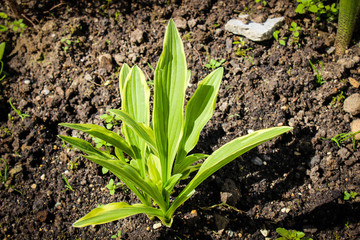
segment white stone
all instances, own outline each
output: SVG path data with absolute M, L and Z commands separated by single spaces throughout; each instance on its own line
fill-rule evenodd
M 284 17 L 280 17 L 276 18 L 272 18 L 268 19 L 263 23 L 256 23 L 252 21 L 248 23 L 244 23 L 244 22 L 238 19 L 232 19 L 226 23 L 225 27 L 225 31 L 226 30 L 238 35 L 242 35 L 249 39 L 253 41 L 263 41 L 268 40 L 272 38 L 272 35 L 276 28 L 278 28 L 283 23 L 284 19 Z
M 157 229 L 161 227 L 161 223 L 156 223 L 153 225 L 153 229 Z

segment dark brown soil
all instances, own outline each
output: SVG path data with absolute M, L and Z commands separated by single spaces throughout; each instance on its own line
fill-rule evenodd
M 278 237 L 275 228 L 280 227 L 302 231 L 314 239 L 360 239 L 360 197 L 344 201 L 344 191 L 360 192 L 360 144 L 346 141 L 341 148 L 328 139 L 338 134 L 350 132 L 350 122 L 357 117 L 343 111 L 341 98 L 335 99 L 341 92 L 345 97 L 360 91 L 348 82 L 349 77 L 359 81 L 360 75 L 359 52 L 359 34 L 355 34 L 349 50 L 343 57 L 337 57 L 327 50 L 334 45 L 336 23 L 317 21 L 313 15 L 295 15 L 296 1 L 270 0 L 265 7 L 254 1 L 217 0 L 125 1 L 52 1 L 22 0 L 25 15 L 35 24 L 21 35 L 8 31 L 0 36 L 1 42 L 7 41 L 4 63 L 7 76 L 0 84 L 0 156 L 8 165 L 7 184 L 0 184 L 0 239 L 107 239 L 122 230 L 122 239 L 265 239 L 260 230 L 267 229 L 270 240 Z M 161 52 L 165 26 L 171 17 L 178 22 L 185 21 L 186 25 L 178 29 L 182 35 L 189 68 L 192 72 L 191 86 L 188 92 L 190 97 L 198 83 L 210 70 L 203 66 L 212 58 L 218 60 L 225 59 L 225 72 L 218 98 L 215 114 L 202 132 L 197 151 L 210 153 L 227 142 L 252 130 L 281 125 L 289 125 L 295 127 L 291 133 L 264 144 L 226 166 L 198 187 L 196 194 L 177 211 L 172 228 L 161 227 L 154 229 L 155 221 L 150 221 L 144 214 L 102 225 L 77 229 L 70 225 L 98 205 L 119 201 L 133 203 L 138 201 L 133 194 L 124 187 L 118 188 L 112 197 L 105 186 L 114 175 L 108 174 L 103 175 L 100 167 L 80 157 L 80 152 L 75 152 L 63 146 L 58 134 L 86 136 L 58 127 L 60 122 L 105 124 L 99 117 L 108 109 L 120 107 L 117 75 L 122 63 L 142 67 L 149 81 L 154 76 L 148 64 L 155 67 Z M 240 12 L 252 15 L 284 16 L 286 20 L 280 35 L 290 35 L 286 30 L 293 20 L 301 26 L 300 45 L 283 46 L 273 39 L 265 42 L 255 43 L 244 38 L 247 48 L 251 48 L 243 58 L 235 54 L 236 46 L 231 43 L 239 38 L 223 29 L 227 21 L 236 17 Z M 324 63 L 324 84 L 318 84 L 308 59 L 315 63 L 320 60 Z M 22 120 L 7 102 L 10 98 L 15 107 L 31 116 Z M 62 173 L 75 191 L 66 191 Z M 2 2 L 0 10 L 11 14 Z M 261 166 L 254 164 L 257 157 L 263 162 Z M 4 173 L 5 164 L 0 162 L 0 171 Z M 219 205 L 223 200 L 232 208 Z M 72 40 L 68 46 L 61 39 Z M 71 163 L 76 161 L 78 165 L 71 168 Z

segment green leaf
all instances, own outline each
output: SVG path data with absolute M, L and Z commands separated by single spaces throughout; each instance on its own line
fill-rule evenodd
M 206 159 L 195 176 L 191 181 L 179 195 L 174 201 L 167 214 L 172 215 L 176 209 L 178 207 L 188 198 L 190 193 L 194 191 L 195 188 L 207 178 L 215 172 L 230 162 L 244 153 L 261 144 L 291 130 L 291 127 L 273 127 L 275 128 L 264 129 L 256 131 L 252 133 L 235 139 L 228 143 L 224 145 L 218 149 Z
M 111 203 L 104 206 L 100 207 L 94 209 L 85 216 L 78 220 L 73 224 L 73 227 L 84 227 L 90 225 L 98 224 L 102 224 L 113 221 L 128 217 L 134 215 L 142 213 L 149 215 L 155 216 L 162 217 L 162 213 L 161 210 L 141 204 L 130 205 L 124 202 L 119 202 L 117 203 Z
M 120 179 L 130 188 L 130 186 L 126 183 L 130 182 L 134 186 L 135 186 L 145 193 L 152 197 L 157 204 L 158 204 L 161 209 L 167 209 L 167 205 L 162 197 L 162 194 L 157 187 L 155 183 L 153 183 L 150 179 L 146 178 L 144 179 L 140 174 L 139 169 L 135 168 L 131 165 L 127 164 L 124 164 L 117 160 L 107 160 L 94 156 L 83 156 L 86 158 L 108 169 L 116 176 Z
M 124 95 L 123 91 L 125 84 L 127 76 L 130 72 L 131 69 L 130 68 L 126 63 L 124 63 L 120 71 L 119 76 L 119 85 L 120 95 L 122 99 Z
M 183 118 L 184 114 L 183 109 L 184 104 L 185 92 L 187 85 L 187 68 L 183 46 L 180 36 L 176 28 L 173 20 L 171 19 L 166 30 L 162 53 L 159 60 L 155 71 L 153 119 L 153 127 L 161 165 L 163 184 L 170 178 L 173 162 L 182 136 L 184 120 Z
M 316 5 L 312 5 L 309 7 L 309 11 L 314 13 L 318 12 L 318 7 Z
M 57 136 L 74 147 L 79 149 L 80 150 L 89 155 L 92 155 L 106 159 L 112 159 L 112 155 L 109 154 L 105 152 L 95 148 L 88 142 L 84 140 L 75 137 L 71 137 L 59 135 Z
M 0 62 L 2 60 L 5 49 L 5 47 L 6 43 L 4 42 L 3 41 L 0 45 Z
M 300 14 L 304 14 L 305 12 L 305 6 L 303 4 L 299 4 L 295 10 L 295 12 L 299 13 Z
M 145 140 L 148 145 L 153 151 L 155 155 L 157 155 L 157 151 L 155 145 L 154 133 L 150 127 L 145 125 L 141 123 L 136 122 L 130 115 L 123 111 L 121 110 L 113 109 L 111 110 L 107 110 L 112 113 L 113 113 L 117 116 L 129 127 L 139 136 L 140 136 Z
M 108 143 L 120 149 L 130 156 L 130 157 L 135 158 L 134 152 L 124 139 L 117 134 L 103 127 L 97 125 L 91 124 L 79 124 L 61 123 L 60 126 L 63 126 L 67 127 L 87 133 Z
M 131 116 L 136 122 L 141 123 L 148 126 L 150 121 L 150 109 L 149 105 L 150 91 L 148 86 L 146 82 L 144 73 L 135 65 L 131 70 L 126 79 L 125 84 L 123 91 L 122 102 L 122 110 Z M 127 141 L 131 146 L 135 153 L 137 159 L 141 161 L 140 166 L 141 172 L 144 177 L 145 173 L 145 164 L 146 142 L 143 138 L 139 136 L 129 127 L 125 124 L 122 128 L 122 131 Z
M 216 103 L 216 99 L 218 92 L 223 73 L 223 68 L 218 68 L 218 69 L 209 74 L 205 79 L 201 81 L 197 89 L 194 94 L 189 101 L 185 109 L 185 122 L 184 133 L 179 147 L 178 154 L 176 161 L 179 165 L 181 162 L 185 157 L 196 145 L 199 139 L 200 132 L 212 116 L 213 116 L 215 108 Z
M 207 157 L 210 156 L 206 154 L 202 154 L 198 153 L 199 154 L 194 154 L 187 156 L 186 157 L 186 158 L 179 162 L 178 161 L 175 163 L 173 172 L 174 174 L 179 173 L 183 173 L 184 169 L 185 171 L 187 167 L 191 165 L 197 161 Z

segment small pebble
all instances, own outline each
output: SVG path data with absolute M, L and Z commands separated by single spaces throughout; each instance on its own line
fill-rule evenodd
M 32 82 L 30 80 L 26 79 L 25 81 L 24 79 L 24 84 L 30 85 L 29 84 Z
M 264 229 L 260 229 L 260 233 L 265 237 L 267 237 L 269 234 L 269 230 Z
M 48 95 L 50 92 L 50 90 L 49 90 L 45 88 L 46 89 L 44 89 L 40 92 L 45 95 Z
M 156 223 L 153 225 L 153 229 L 157 229 L 161 227 L 161 223 Z
M 254 165 L 261 166 L 263 165 L 263 161 L 258 157 L 255 157 L 251 159 L 251 161 Z
M 40 177 L 41 180 L 45 180 L 45 174 L 42 174 Z
M 36 184 L 32 184 L 31 187 L 34 191 L 35 190 L 37 186 Z

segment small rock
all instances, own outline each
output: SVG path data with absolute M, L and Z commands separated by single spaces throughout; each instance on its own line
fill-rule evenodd
M 218 27 L 215 31 L 215 36 L 221 36 L 223 33 L 223 29 L 219 28 Z
M 174 22 L 177 28 L 180 32 L 183 31 L 185 31 L 187 28 L 187 23 L 185 19 L 181 17 L 176 17 L 175 19 L 174 17 Z
M 92 81 L 92 77 L 89 73 L 85 73 L 84 78 L 86 81 Z
M 303 232 L 308 233 L 309 233 L 313 234 L 317 232 L 319 230 L 317 228 L 308 226 L 304 226 L 303 231 Z
M 37 186 L 36 184 L 32 184 L 31 187 L 34 191 L 35 190 Z
M 219 108 L 219 110 L 223 112 L 226 111 L 227 107 L 228 109 L 229 104 L 226 102 L 222 103 L 222 104 Z
M 226 51 L 230 53 L 232 50 L 233 45 L 232 40 L 231 38 L 227 38 L 226 41 Z
M 350 125 L 351 129 L 352 134 L 353 133 L 360 131 L 360 119 L 358 119 L 354 120 Z M 355 135 L 355 140 L 360 140 L 360 133 L 359 133 Z
M 45 174 L 42 174 L 40 178 L 41 180 L 45 180 Z
M 252 158 L 251 161 L 254 165 L 260 166 L 264 165 L 263 164 L 262 158 L 261 160 L 260 158 L 256 156 L 257 157 Z
M 327 55 L 328 54 L 332 54 L 335 50 L 335 47 L 333 46 L 329 48 L 326 50 Z
M 272 35 L 276 28 L 280 26 L 283 22 L 284 21 L 284 17 L 281 17 L 277 18 L 271 18 L 267 19 L 264 23 L 256 23 L 251 21 L 248 23 L 244 23 L 243 21 L 236 19 L 232 19 L 228 22 L 227 22 L 224 29 L 238 35 L 242 35 L 253 41 L 263 41 L 268 40 L 272 38 Z
M 137 29 L 131 33 L 130 36 L 130 41 L 133 43 L 139 44 L 143 42 L 144 36 L 144 32 L 142 30 L 138 29 Z
M 50 92 L 51 91 L 46 88 L 45 88 L 40 92 L 44 95 L 48 95 Z
M 25 81 L 24 79 L 24 84 L 28 85 L 32 82 L 28 79 L 26 79 Z
M 22 170 L 22 165 L 18 164 L 16 165 L 12 168 L 9 170 L 8 174 L 12 177 L 17 174 L 21 172 L 23 169 Z
M 48 212 L 47 210 L 43 210 L 43 211 L 38 212 L 36 218 L 37 220 L 43 223 L 46 222 L 46 221 L 48 217 Z
M 350 84 L 355 88 L 359 88 L 360 84 L 359 81 L 358 81 L 353 78 L 349 77 L 348 79 Z
M 265 229 L 260 229 L 260 233 L 265 237 L 267 237 L 269 235 L 270 231 Z
M 215 223 L 218 230 L 222 230 L 225 229 L 228 224 L 229 224 L 230 220 L 227 218 L 218 214 L 216 214 L 215 217 Z
M 235 183 L 232 179 L 228 178 L 226 178 L 224 183 L 221 189 L 221 202 L 226 203 L 233 206 L 237 204 L 241 197 L 241 193 L 239 189 L 237 187 Z
M 114 57 L 115 62 L 119 65 L 122 65 L 124 62 L 126 58 L 124 55 L 120 54 L 115 54 Z
M 315 156 L 311 158 L 310 165 L 311 169 L 312 168 L 320 163 L 320 157 L 317 155 L 315 155 Z
M 160 223 L 156 223 L 153 225 L 153 229 L 157 229 L 161 227 L 163 225 Z
M 110 54 L 103 54 L 99 56 L 100 69 L 101 68 L 105 68 L 109 73 L 112 69 L 112 58 Z
M 206 26 L 204 25 L 198 25 L 198 28 L 203 31 L 206 31 Z
M 338 155 L 339 155 L 342 160 L 343 158 L 343 160 L 348 158 L 351 154 L 351 153 L 348 149 L 343 147 L 344 148 L 342 148 L 338 151 Z
M 343 108 L 344 110 L 345 111 L 353 115 L 356 115 L 360 113 L 360 94 L 356 93 L 357 94 L 352 94 L 352 95 L 345 99 Z
M 188 26 L 191 28 L 195 27 L 197 23 L 197 20 L 193 18 L 191 18 L 188 22 Z

